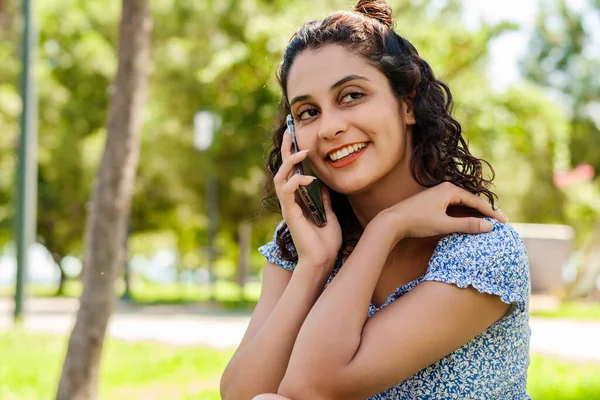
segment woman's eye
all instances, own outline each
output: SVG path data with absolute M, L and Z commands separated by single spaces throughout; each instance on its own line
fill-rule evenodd
M 347 94 L 342 97 L 342 103 L 349 103 L 353 101 L 357 100 L 363 97 L 363 94 L 359 92 L 352 92 Z
M 315 109 L 307 109 L 298 113 L 297 118 L 299 120 L 305 120 L 313 117 L 317 115 L 318 111 Z

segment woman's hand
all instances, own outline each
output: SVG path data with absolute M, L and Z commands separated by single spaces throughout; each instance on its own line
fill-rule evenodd
M 300 186 L 308 186 L 315 178 L 311 176 L 296 174 L 294 166 L 302 161 L 307 157 L 308 151 L 301 151 L 295 154 L 291 153 L 292 143 L 291 136 L 287 130 L 284 134 L 281 149 L 283 162 L 274 178 L 274 185 L 281 207 L 283 217 L 289 228 L 298 256 L 299 263 L 310 265 L 319 269 L 318 273 L 329 276 L 342 242 L 342 235 L 340 226 L 336 216 L 331 207 L 331 199 L 327 187 L 323 184 L 321 185 L 324 204 L 326 212 L 327 224 L 323 227 L 318 227 L 303 210 L 296 200 L 296 192 Z
M 508 221 L 505 215 L 498 209 L 494 209 L 491 204 L 480 197 L 456 186 L 448 182 L 441 184 L 410 197 L 403 201 L 379 213 L 370 223 L 384 224 L 388 232 L 392 232 L 396 243 L 406 237 L 428 237 L 458 232 L 475 234 L 491 231 L 493 227 L 491 223 L 482 218 L 472 217 L 464 217 L 458 218 L 452 217 L 447 214 L 448 207 L 455 206 L 464 206 L 476 210 L 485 216 L 493 218 L 504 223 Z

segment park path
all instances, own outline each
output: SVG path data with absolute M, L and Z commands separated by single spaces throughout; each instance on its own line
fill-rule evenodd
M 199 304 L 164 306 L 143 306 L 120 303 L 112 317 L 109 326 L 109 334 L 113 337 L 128 341 L 151 341 L 184 346 L 196 346 L 201 345 L 224 349 L 234 349 L 241 340 L 250 318 L 249 313 L 215 313 L 210 306 Z M 531 352 L 556 356 L 567 359 L 600 362 L 600 322 L 531 318 L 530 325 L 532 330 L 531 341 Z M 27 314 L 24 323 L 26 329 L 33 332 L 68 333 L 72 328 L 78 306 L 77 299 L 51 298 L 29 299 L 26 305 Z M 0 298 L 0 333 L 12 327 L 12 317 L 13 303 L 11 298 Z

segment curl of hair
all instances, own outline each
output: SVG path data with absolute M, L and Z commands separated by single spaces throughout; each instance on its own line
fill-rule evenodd
M 423 186 L 432 187 L 447 181 L 472 193 L 484 196 L 493 206 L 496 195 L 490 189 L 495 174 L 487 161 L 473 157 L 463 136 L 461 125 L 452 117 L 453 101 L 450 90 L 445 83 L 437 79 L 428 63 L 422 59 L 413 45 L 394 31 L 392 27 L 391 10 L 384 1 L 359 0 L 354 12 L 338 11 L 323 20 L 309 22 L 302 26 L 291 39 L 285 51 L 278 73 L 278 79 L 283 92 L 272 136 L 272 146 L 265 160 L 267 170 L 273 178 L 282 164 L 281 145 L 286 126 L 284 117 L 291 112 L 287 94 L 287 81 L 290 69 L 297 56 L 306 49 L 318 49 L 326 45 L 339 45 L 352 53 L 362 57 L 385 75 L 396 98 L 412 105 L 416 122 L 412 130 L 412 141 L 411 172 L 416 181 Z M 362 230 L 346 196 L 329 189 L 332 200 L 332 207 L 340 223 L 343 241 L 339 256 L 348 255 L 352 250 Z M 285 223 L 276 235 L 276 242 L 284 259 L 297 262 L 290 233 Z M 263 206 L 273 205 L 280 209 L 271 178 L 267 184 Z M 483 175 L 483 163 L 489 167 L 491 175 L 487 180 Z
M 392 29 L 394 26 L 392 15 L 392 10 L 385 0 L 360 0 L 354 8 L 354 12 L 361 13 L 370 18 L 377 20 L 387 27 Z

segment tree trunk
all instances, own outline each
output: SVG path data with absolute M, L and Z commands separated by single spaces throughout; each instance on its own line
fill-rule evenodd
M 61 296 L 64 294 L 64 290 L 65 284 L 67 280 L 67 276 L 62 265 L 61 264 L 63 257 L 62 255 L 49 249 L 51 253 L 52 257 L 58 268 L 60 273 L 60 278 L 59 285 L 55 294 L 56 297 Z
M 85 246 L 83 265 L 83 290 L 76 322 L 71 335 L 56 396 L 56 400 L 97 400 L 99 366 L 107 325 L 116 302 L 115 281 L 121 272 L 124 259 L 123 242 L 129 217 L 140 146 L 140 133 L 143 123 L 143 109 L 146 97 L 152 20 L 147 0 L 123 0 L 118 53 L 118 66 L 108 116 L 106 145 L 94 184 L 84 238 Z
M 6 16 L 5 12 L 6 4 L 6 0 L 0 0 L 0 29 L 4 30 L 5 26 L 5 22 Z

